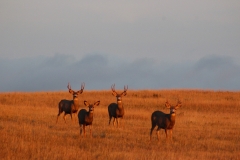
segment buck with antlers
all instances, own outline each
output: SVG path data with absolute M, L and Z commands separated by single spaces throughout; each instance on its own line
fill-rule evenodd
M 84 101 L 84 105 L 88 107 L 89 107 L 89 111 L 88 111 L 85 109 L 81 109 L 78 114 L 79 123 L 80 127 L 80 135 L 82 135 L 82 129 L 84 133 L 84 136 L 86 136 L 85 130 L 85 126 L 88 126 L 89 125 L 90 132 L 90 136 L 92 136 L 92 129 L 93 115 L 94 107 L 99 105 L 100 103 L 100 101 L 95 102 L 94 104 L 90 104 L 86 101 Z
M 126 95 L 127 94 L 128 86 L 124 86 L 124 91 L 120 94 L 118 94 L 115 90 L 115 84 L 111 86 L 112 91 L 112 95 L 116 97 L 117 99 L 117 103 L 112 103 L 108 106 L 109 120 L 109 126 L 112 118 L 113 117 L 114 117 L 113 124 L 114 126 L 115 124 L 115 119 L 117 122 L 117 127 L 119 124 L 119 119 L 117 118 L 123 118 L 124 114 L 124 108 L 122 102 L 122 97 Z
M 178 102 L 176 106 L 174 106 L 170 105 L 168 101 L 166 101 L 165 106 L 170 109 L 170 114 L 166 114 L 160 111 L 156 111 L 152 113 L 151 117 L 152 127 L 150 131 L 150 141 L 152 136 L 152 131 L 154 130 L 155 126 L 158 126 L 157 131 L 157 133 L 158 141 L 160 136 L 159 133 L 160 129 L 164 129 L 165 130 L 166 138 L 168 138 L 168 130 L 170 133 L 170 138 L 172 141 L 172 131 L 175 124 L 176 112 L 177 109 L 183 105 L 181 103 L 178 99 Z
M 72 114 L 77 112 L 80 106 L 79 105 L 78 95 L 82 93 L 84 89 L 85 85 L 83 82 L 81 85 L 81 90 L 77 91 L 73 91 L 71 88 L 70 84 L 68 82 L 68 84 L 67 88 L 69 89 L 69 93 L 73 95 L 73 100 L 68 100 L 64 99 L 60 101 L 58 106 L 59 110 L 59 112 L 57 116 L 57 120 L 56 123 L 58 122 L 58 118 L 62 112 L 65 112 L 63 118 L 66 124 L 66 117 L 64 117 L 68 114 L 70 114 L 72 120 Z

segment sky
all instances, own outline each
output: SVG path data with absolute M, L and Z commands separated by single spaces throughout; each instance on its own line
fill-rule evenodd
M 52 91 L 67 90 L 67 83 L 70 82 L 72 89 L 79 90 L 83 81 L 86 90 L 101 90 L 110 89 L 112 84 L 116 84 L 116 89 L 123 89 L 124 85 L 128 85 L 129 89 L 196 89 L 227 90 L 240 91 L 240 0 L 204 0 L 200 1 L 192 0 L 173 1 L 161 0 L 132 0 L 112 1 L 108 0 L 96 1 L 91 0 L 85 1 L 73 0 L 69 1 L 61 0 L 44 0 L 40 1 L 24 0 L 18 1 L 0 0 L 0 92 L 25 91 Z

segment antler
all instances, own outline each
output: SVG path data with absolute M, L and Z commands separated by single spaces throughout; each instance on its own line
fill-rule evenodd
M 126 87 L 124 84 L 124 91 L 125 93 L 128 89 L 128 84 Z
M 70 91 L 71 89 L 71 87 L 68 81 L 68 86 L 67 87 Z
M 111 86 L 112 92 L 116 92 L 115 89 L 115 84 L 114 84 Z
M 71 88 L 69 81 L 68 84 L 67 88 L 69 89 L 69 93 L 73 94 L 72 93 L 74 92 Z
M 121 94 L 121 96 L 125 96 L 127 94 L 128 86 L 125 86 L 124 84 L 124 90 Z
M 83 90 L 85 86 L 85 85 L 84 81 L 81 85 L 81 90 Z
M 181 104 L 181 102 L 178 98 L 178 102 L 176 103 Z
M 178 98 L 178 101 L 176 107 L 175 106 L 176 109 L 182 106 L 182 104 L 180 100 Z
M 166 101 L 167 104 L 169 104 L 168 98 Z
M 114 83 L 111 87 L 112 91 L 112 95 L 115 96 L 117 96 L 118 95 L 116 91 L 115 90 L 115 85 Z
M 167 108 L 170 108 L 171 106 L 168 101 L 168 100 L 167 98 L 165 105 Z

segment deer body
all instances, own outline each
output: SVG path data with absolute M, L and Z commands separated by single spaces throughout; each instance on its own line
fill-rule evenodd
M 79 103 L 78 98 L 73 99 L 75 100 L 67 100 L 65 99 L 60 101 L 59 104 L 59 113 L 65 112 L 65 114 L 69 114 L 72 115 L 72 113 L 76 113 L 78 110 L 80 106 Z
M 170 105 L 167 101 L 165 105 L 165 106 L 170 109 L 170 114 L 166 114 L 161 111 L 154 111 L 151 116 L 152 127 L 150 131 L 150 139 L 151 141 L 152 132 L 156 126 L 158 126 L 157 131 L 157 133 L 158 141 L 160 136 L 159 133 L 160 129 L 164 129 L 165 130 L 166 138 L 168 138 L 168 130 L 170 133 L 170 137 L 172 140 L 172 131 L 175 124 L 175 120 L 176 114 L 175 110 L 180 107 L 181 107 L 181 103 L 180 100 L 176 106 L 170 106 Z
M 84 82 L 81 86 L 81 90 L 77 91 L 76 92 L 72 90 L 70 85 L 68 84 L 69 93 L 73 95 L 73 100 L 68 100 L 64 99 L 60 101 L 58 105 L 59 111 L 58 116 L 57 114 L 57 119 L 56 123 L 58 122 L 58 118 L 63 111 L 64 113 L 64 114 L 63 118 L 66 124 L 66 115 L 69 114 L 70 114 L 72 120 L 72 115 L 73 113 L 77 113 L 77 110 L 78 112 L 80 106 L 79 104 L 78 95 L 82 93 L 85 85 L 84 86 Z
M 160 111 L 155 111 L 154 113 L 153 111 L 151 118 L 152 122 L 156 127 L 156 124 L 159 128 L 164 129 L 172 129 L 175 123 L 175 113 L 173 114 L 166 114 Z
M 111 116 L 115 118 L 118 118 L 123 117 L 124 113 L 124 109 L 121 101 L 117 102 L 119 103 L 112 103 L 108 106 L 109 116 Z
M 93 115 L 94 107 L 99 105 L 100 103 L 100 101 L 95 102 L 94 104 L 90 104 L 86 101 L 84 101 L 85 106 L 88 106 L 89 107 L 89 111 L 88 111 L 85 109 L 81 109 L 78 114 L 79 123 L 80 127 L 80 136 L 82 133 L 82 129 L 84 132 L 84 136 L 86 136 L 85 127 L 86 126 L 90 125 L 89 126 L 90 130 L 90 135 L 92 135 L 92 129 Z
M 117 118 L 123 118 L 124 114 L 124 108 L 122 102 L 122 96 L 124 96 L 128 93 L 126 92 L 127 90 L 129 88 L 124 86 L 124 92 L 123 92 L 120 94 L 118 94 L 115 90 L 115 85 L 112 85 L 111 87 L 112 91 L 112 95 L 116 97 L 117 99 L 117 103 L 112 103 L 108 106 L 109 120 L 109 126 L 112 118 L 112 117 L 114 118 L 113 123 L 113 125 L 115 125 L 115 121 L 117 121 L 117 125 L 119 125 L 119 119 Z

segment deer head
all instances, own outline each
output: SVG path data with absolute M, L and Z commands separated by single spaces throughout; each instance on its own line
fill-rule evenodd
M 89 107 L 89 112 L 93 112 L 94 110 L 94 106 L 98 106 L 100 103 L 100 101 L 95 102 L 94 104 L 90 104 L 86 101 L 84 101 L 84 105 L 88 107 Z
M 182 106 L 181 102 L 179 99 L 176 106 L 171 106 L 173 105 L 169 104 L 168 99 L 165 104 L 166 107 L 170 109 L 170 114 L 175 113 L 175 109 L 176 110 Z
M 128 86 L 124 86 L 124 91 L 120 94 L 118 94 L 115 90 L 115 85 L 114 83 L 111 87 L 112 91 L 112 95 L 116 97 L 117 99 L 117 101 L 121 101 L 122 96 L 125 96 L 127 94 Z
M 69 89 L 69 93 L 73 95 L 73 99 L 77 97 L 77 96 L 83 92 L 85 85 L 85 83 L 82 83 L 81 86 L 81 90 L 75 91 L 72 90 L 70 85 L 69 82 L 67 88 Z

